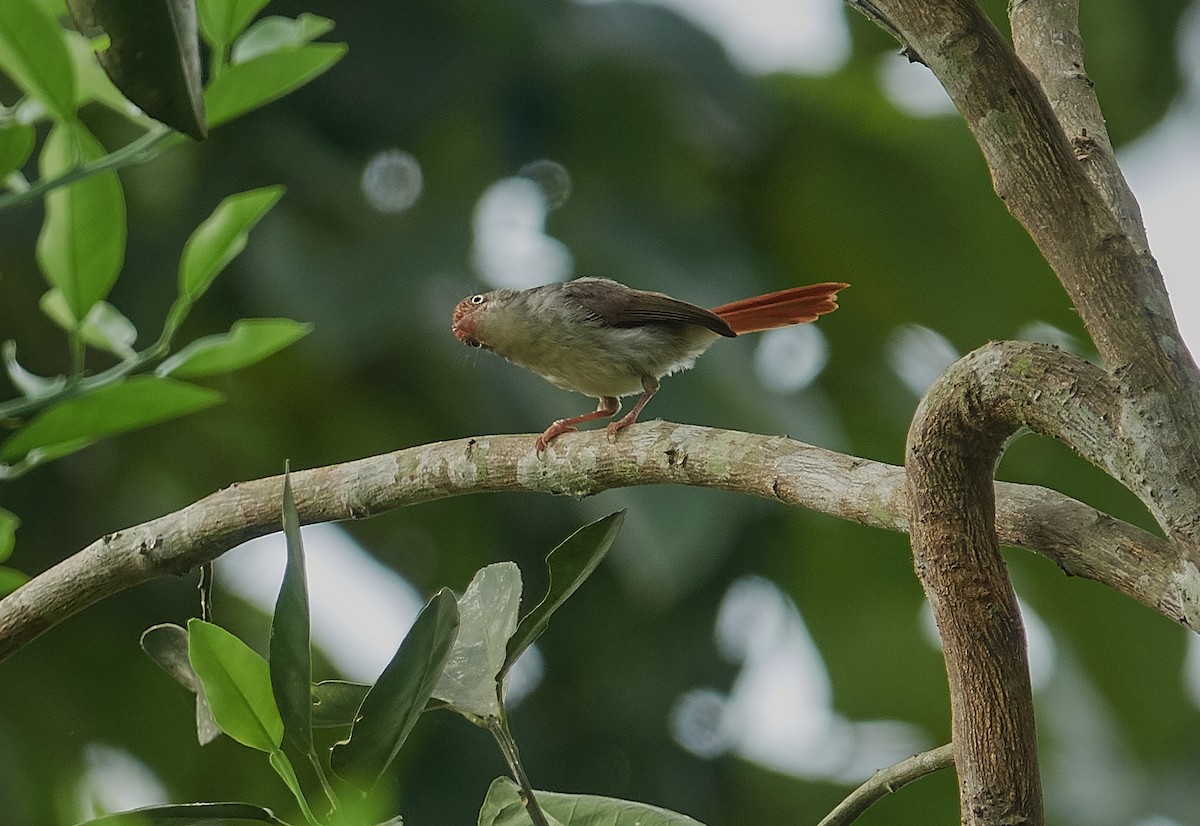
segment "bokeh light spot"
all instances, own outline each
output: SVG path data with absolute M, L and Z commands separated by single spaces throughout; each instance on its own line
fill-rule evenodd
M 380 151 L 370 159 L 364 168 L 361 184 L 365 198 L 374 209 L 383 213 L 393 214 L 405 211 L 414 205 L 423 191 L 423 174 L 419 163 L 412 154 L 398 149 Z
M 552 211 L 562 206 L 569 198 L 572 188 L 570 175 L 564 166 L 554 161 L 546 159 L 539 159 L 523 166 L 518 172 L 518 177 L 533 181 L 542 190 L 546 211 Z
M 814 381 L 828 362 L 828 347 L 826 339 L 819 329 L 811 325 L 799 325 L 768 331 L 761 336 L 754 356 L 755 370 L 761 383 L 768 389 L 779 394 L 789 394 L 802 390 Z
M 888 364 L 909 390 L 916 396 L 922 396 L 929 387 L 959 356 L 958 352 L 946 338 L 932 329 L 916 324 L 906 324 L 898 327 L 889 335 L 887 346 Z

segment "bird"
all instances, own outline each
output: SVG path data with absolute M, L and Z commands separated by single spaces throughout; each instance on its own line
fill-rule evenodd
M 688 368 L 718 339 L 810 322 L 837 309 L 837 293 L 849 285 L 842 282 L 828 282 L 790 288 L 725 304 L 708 310 L 662 293 L 632 288 L 607 278 L 587 277 L 520 290 L 500 289 L 464 297 L 453 310 L 451 329 L 456 338 L 468 346 L 485 349 L 541 376 L 555 386 L 599 399 L 595 411 L 555 421 L 535 440 L 535 449 L 540 455 L 555 438 L 589 421 L 617 416 L 621 397 L 642 394 L 628 413 L 606 425 L 610 441 L 632 424 L 660 387 L 660 379 Z

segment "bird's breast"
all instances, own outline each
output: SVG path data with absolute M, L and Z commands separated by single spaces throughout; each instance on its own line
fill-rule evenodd
M 508 360 L 534 372 L 559 387 L 598 398 L 627 396 L 643 392 L 643 376 L 658 378 L 691 367 L 695 360 L 719 336 L 704 328 L 687 324 L 650 324 L 624 328 L 610 327 L 592 320 L 574 319 L 566 323 L 547 325 L 502 324 L 503 335 L 489 338 L 486 345 Z

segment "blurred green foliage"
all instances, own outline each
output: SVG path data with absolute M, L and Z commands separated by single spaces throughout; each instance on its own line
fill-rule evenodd
M 288 96 L 121 175 L 129 224 L 123 272 L 107 297 L 141 330 L 155 330 L 177 296 L 177 260 L 187 237 L 225 195 L 279 182 L 289 191 L 178 331 L 185 342 L 249 317 L 294 317 L 314 332 L 266 362 L 203 381 L 227 403 L 165 425 L 103 441 L 0 487 L 0 506 L 22 518 L 12 564 L 36 574 L 105 533 L 169 512 L 234 481 L 333 462 L 440 439 L 499 432 L 531 432 L 588 404 L 499 361 L 462 348 L 447 331 L 453 303 L 481 286 L 471 267 L 472 211 L 489 185 L 544 157 L 570 171 L 572 197 L 549 216 L 547 232 L 571 249 L 577 274 L 603 275 L 707 304 L 827 278 L 852 282 L 838 312 L 820 321 L 830 361 L 814 385 L 787 396 L 764 390 L 754 373 L 755 340 L 716 347 L 692 372 L 670 379 L 648 416 L 797 437 L 855 454 L 898 463 L 916 399 L 888 362 L 889 345 L 902 324 L 937 330 L 959 353 L 1041 321 L 1090 349 L 1076 314 L 1031 242 L 994 196 L 980 155 L 957 117 L 911 118 L 881 92 L 877 69 L 896 47 L 866 21 L 849 14 L 852 58 L 831 76 L 746 76 L 711 37 L 668 10 L 630 2 L 446 0 L 435 4 L 277 1 L 266 13 L 328 15 L 351 50 L 333 70 Z M 708 825 L 815 822 L 847 791 L 845 785 L 789 777 L 730 754 L 704 761 L 673 742 L 668 715 L 682 693 L 700 686 L 729 691 L 739 673 L 715 646 L 711 627 L 728 584 L 744 576 L 769 577 L 795 602 L 828 670 L 834 710 L 854 720 L 901 719 L 922 727 L 931 745 L 949 738 L 943 665 L 920 628 L 921 597 L 903 537 L 708 490 L 633 488 L 585 500 L 509 495 L 441 501 L 345 526 L 366 548 L 429 595 L 444 584 L 461 590 L 480 566 L 512 558 L 529 577 L 541 569 L 541 553 L 584 521 L 623 507 L 629 515 L 610 557 L 540 642 L 545 679 L 511 719 L 536 787 L 636 799 L 688 813 Z M 194 584 L 183 580 L 145 585 L 81 613 L 0 665 L 0 790 L 8 822 L 40 826 L 70 823 L 85 747 L 96 742 L 126 749 L 156 770 L 175 800 L 248 799 L 294 815 L 286 788 L 263 787 L 260 758 L 224 739 L 202 749 L 195 744 L 190 700 L 137 650 L 142 629 L 194 613 Z M 1057 824 L 1129 823 L 1155 814 L 1195 823 L 1200 715 L 1184 687 L 1184 630 L 1094 583 L 1068 580 L 1048 561 L 1010 551 L 1017 591 L 1053 635 L 1056 671 L 1038 697 L 1049 813 Z M 1096 0 L 1083 8 L 1087 63 L 1117 142 L 1129 142 L 1158 121 L 1180 89 L 1174 43 L 1183 1 Z M 488 738 L 447 715 L 424 715 L 394 767 L 395 796 L 409 823 L 470 823 L 501 764 Z M 71 368 L 61 331 L 35 308 L 45 288 L 34 252 L 43 214 L 35 204 L 0 219 L 0 339 L 18 340 L 24 368 L 48 376 Z M 1133 496 L 1058 445 L 1029 435 L 1011 445 L 999 477 L 1051 486 L 1147 528 L 1151 523 Z M 398 147 L 420 162 L 424 193 L 406 213 L 378 213 L 363 197 L 359 176 L 373 154 Z M 861 819 L 861 824 L 955 822 L 954 778 L 944 774 L 908 787 Z M 130 139 L 130 123 L 100 106 L 86 105 L 82 117 L 108 147 Z M 219 591 L 218 611 L 238 633 L 263 625 L 254 610 Z M 1000 25 L 1005 11 L 999 0 L 985 4 Z M 318 658 L 315 679 L 336 676 Z

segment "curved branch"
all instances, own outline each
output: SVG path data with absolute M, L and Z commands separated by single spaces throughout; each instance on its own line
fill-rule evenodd
M 966 824 L 1042 823 L 1042 809 L 1032 699 L 1022 622 L 996 534 L 993 471 L 1008 439 L 1024 427 L 1061 440 L 1082 455 L 1111 470 L 1112 445 L 1120 438 L 1114 423 L 1120 399 L 1116 383 L 1095 365 L 1046 345 L 1016 342 L 995 342 L 978 349 L 951 366 L 928 391 L 912 421 L 906 455 L 914 561 L 934 613 L 942 639 L 949 682 L 963 818 Z M 1181 587 L 1182 603 L 1194 605 L 1195 588 Z M 1182 562 L 1185 577 L 1190 563 Z
M 833 452 L 784 438 L 651 421 L 631 428 L 611 445 L 602 432 L 571 434 L 554 441 L 543 460 L 534 453 L 532 435 L 487 436 L 425 445 L 335 465 L 291 473 L 300 521 L 307 523 L 364 518 L 392 509 L 446 497 L 482 492 L 521 491 L 585 496 L 621 486 L 675 484 L 718 488 L 766 498 L 886 530 L 908 532 L 908 509 L 903 468 Z M 176 512 L 104 537 L 39 575 L 0 602 L 0 660 L 58 622 L 119 591 L 158 577 L 183 574 L 251 538 L 279 530 L 282 477 L 275 476 L 230 486 Z M 1067 573 L 1101 581 L 1178 622 L 1200 629 L 1200 612 L 1180 588 L 1172 566 L 1177 555 L 1164 540 L 1047 488 L 1012 484 L 998 485 L 1000 535 L 1006 543 L 1031 549 L 1053 560 Z
M 994 468 L 1008 439 L 1027 423 L 1014 399 L 1030 399 L 993 378 L 1014 375 L 1019 386 L 1030 373 L 1043 378 L 1062 367 L 1049 348 L 1020 347 L 1021 370 L 1017 370 L 1012 345 L 990 344 L 956 362 L 934 383 L 920 403 L 909 432 L 906 463 L 912 522 L 910 532 L 916 569 L 935 617 L 942 642 L 948 679 L 963 826 L 995 826 L 1018 823 L 1040 826 L 1044 821 L 1032 695 L 1022 619 L 995 530 Z
M 964 117 L 988 163 L 996 192 L 1033 238 L 1072 299 L 1120 391 L 1120 408 L 1113 422 L 1121 437 L 1112 446 L 1117 478 L 1138 496 L 1168 533 L 1187 552 L 1200 579 L 1200 562 L 1200 479 L 1190 470 L 1200 466 L 1200 373 L 1180 336 L 1157 263 L 1136 236 L 1131 236 L 1083 168 L 1041 86 L 973 0 L 871 0 L 938 77 Z

